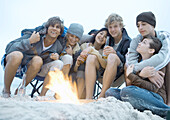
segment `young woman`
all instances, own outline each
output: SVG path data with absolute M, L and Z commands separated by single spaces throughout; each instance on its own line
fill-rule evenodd
M 83 94 L 84 88 L 82 90 L 82 85 L 83 87 L 85 84 L 86 88 L 86 98 L 92 98 L 94 89 L 95 81 L 96 81 L 96 77 L 97 73 L 101 70 L 103 73 L 103 68 L 105 68 L 106 64 L 106 60 L 102 58 L 103 49 L 106 42 L 107 36 L 108 36 L 108 32 L 107 28 L 101 28 L 92 38 L 92 43 L 85 43 L 81 45 L 81 49 L 83 50 L 80 55 L 77 59 L 76 66 L 74 67 L 78 66 L 86 61 L 85 68 L 85 83 L 84 80 L 78 81 L 78 86 L 81 86 L 81 87 L 78 87 L 78 92 L 79 90 L 80 95 Z

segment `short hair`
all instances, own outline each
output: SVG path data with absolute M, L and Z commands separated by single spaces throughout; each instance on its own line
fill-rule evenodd
M 106 19 L 105 23 L 105 27 L 108 28 L 108 26 L 114 22 L 119 22 L 121 27 L 123 28 L 124 26 L 123 22 L 123 18 L 119 15 L 115 13 L 111 13 L 113 14 L 110 14 L 108 18 Z
M 49 18 L 45 25 L 46 29 L 47 29 L 46 34 L 48 30 L 48 28 L 50 25 L 53 26 L 58 23 L 59 24 L 60 24 L 61 29 L 60 33 L 61 35 L 64 31 L 64 25 L 62 24 L 64 24 L 63 20 L 60 19 L 60 17 L 57 16 Z
M 160 40 L 159 39 L 159 38 L 149 35 L 145 36 L 142 40 L 146 39 L 144 38 L 150 39 L 153 41 L 151 42 L 150 43 L 150 47 L 148 48 L 153 49 L 156 51 L 152 54 L 157 54 L 161 48 L 162 46 L 162 44 Z

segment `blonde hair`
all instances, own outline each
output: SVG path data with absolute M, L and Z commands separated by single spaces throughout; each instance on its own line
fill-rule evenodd
M 110 14 L 108 18 L 106 19 L 105 23 L 105 27 L 108 28 L 108 26 L 114 22 L 119 22 L 120 24 L 119 23 L 120 27 L 124 28 L 122 27 L 124 27 L 123 20 L 121 16 L 115 13 L 111 13 L 113 14 Z

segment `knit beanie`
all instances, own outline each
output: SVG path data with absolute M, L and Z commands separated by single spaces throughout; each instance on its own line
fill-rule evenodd
M 140 14 L 136 17 L 136 26 L 138 22 L 141 21 L 146 22 L 151 25 L 155 28 L 156 24 L 156 20 L 155 15 L 151 12 L 144 12 Z
M 72 23 L 69 27 L 67 31 L 67 33 L 68 33 L 72 34 L 76 36 L 77 36 L 80 40 L 82 36 L 84 31 L 83 26 L 77 23 Z

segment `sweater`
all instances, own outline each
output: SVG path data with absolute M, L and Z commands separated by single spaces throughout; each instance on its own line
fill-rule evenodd
M 129 64 L 134 64 L 134 72 L 138 72 L 143 69 L 143 68 L 147 66 L 151 66 L 155 67 L 156 70 L 159 70 L 166 66 L 169 63 L 170 59 L 170 34 L 168 32 L 162 31 L 157 31 L 156 33 L 156 37 L 159 38 L 162 43 L 162 47 L 159 52 L 159 53 L 154 55 L 149 59 L 146 60 L 139 63 L 138 62 L 138 51 L 137 53 L 136 48 L 137 48 L 139 41 L 140 43 L 143 38 L 142 35 L 139 35 L 131 41 L 130 46 L 128 57 L 128 64 L 131 65 Z
M 131 81 L 131 85 L 132 85 L 145 89 L 156 93 L 160 95 L 163 99 L 166 104 L 167 98 L 166 94 L 165 81 L 161 88 L 158 88 L 156 85 L 149 81 L 149 79 L 143 79 L 139 76 L 133 73 L 130 73 L 127 78 Z M 165 73 L 165 69 L 164 67 L 161 71 L 164 73 Z

